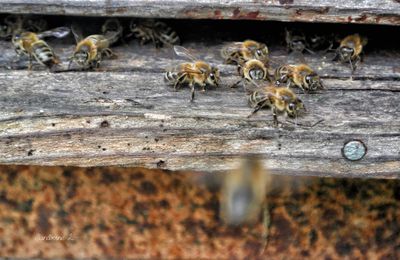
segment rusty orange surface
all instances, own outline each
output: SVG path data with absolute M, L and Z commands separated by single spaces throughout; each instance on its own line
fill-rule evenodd
M 219 217 L 219 192 L 192 182 L 190 173 L 182 173 L 134 168 L 70 168 L 54 167 L 0 166 L 0 256 L 58 258 L 64 257 L 81 258 L 95 258 L 114 257 L 118 258 L 207 259 L 240 259 L 248 257 L 252 259 L 400 259 L 400 182 L 395 180 L 377 180 L 275 177 L 285 184 L 274 190 L 268 197 L 272 219 L 268 246 L 261 256 L 263 242 L 261 216 L 258 224 L 229 227 L 223 224 Z

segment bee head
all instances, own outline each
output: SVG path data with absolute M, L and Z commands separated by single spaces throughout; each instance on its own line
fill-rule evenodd
M 132 19 L 129 26 L 130 31 L 132 31 L 137 28 L 139 24 L 139 20 L 135 19 Z
M 207 84 L 218 87 L 218 86 L 220 82 L 220 74 L 218 68 L 214 67 L 212 67 L 211 71 L 208 76 L 207 79 Z
M 12 38 L 12 43 L 14 46 L 15 52 L 19 55 L 20 55 L 25 52 L 23 46 L 23 42 L 21 36 L 21 34 L 14 34 Z
M 89 59 L 89 53 L 87 49 L 85 48 L 83 48 L 78 51 L 75 52 L 73 56 L 73 59 L 78 65 L 83 66 L 86 64 Z
M 286 111 L 287 115 L 291 118 L 294 118 L 298 116 L 298 115 L 301 110 L 305 110 L 304 104 L 303 103 L 300 99 L 296 98 L 296 99 L 292 101 L 287 103 L 286 107 Z
M 291 42 L 291 47 L 293 51 L 302 52 L 305 48 L 305 43 L 301 40 L 295 40 Z
M 86 64 L 86 60 L 87 61 L 89 57 L 89 53 L 85 51 L 79 51 L 74 54 L 74 61 L 78 64 L 82 66 Z
M 339 49 L 339 53 L 343 60 L 350 60 L 353 55 L 355 50 L 351 47 L 344 46 Z
M 256 59 L 262 61 L 268 61 L 268 56 L 269 52 L 268 48 L 265 44 L 261 44 L 259 48 L 256 49 L 254 54 Z
M 319 76 L 318 75 L 314 73 L 315 74 L 311 74 L 304 77 L 305 85 L 309 87 L 307 88 L 311 91 L 315 91 L 319 89 L 323 89 L 323 86 Z
M 9 36 L 9 26 L 5 24 L 0 24 L 0 38 L 4 38 Z

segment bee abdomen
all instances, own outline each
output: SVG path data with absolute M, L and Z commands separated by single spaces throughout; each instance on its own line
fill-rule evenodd
M 164 79 L 166 82 L 173 83 L 177 80 L 178 76 L 177 72 L 175 72 L 167 71 L 166 73 L 165 71 L 164 78 Z
M 173 29 L 162 22 L 156 21 L 154 25 L 155 28 L 158 28 L 157 32 L 158 31 L 160 32 L 159 37 L 161 42 L 166 43 L 172 45 L 179 45 L 180 43 L 180 39 L 178 35 Z
M 180 43 L 180 39 L 176 32 L 171 30 L 172 31 L 165 32 L 160 34 L 160 42 L 161 40 L 164 44 L 165 43 L 172 45 L 179 45 Z
M 253 107 L 254 107 L 261 104 L 259 103 L 266 102 L 266 97 L 264 93 L 259 91 L 255 91 L 251 93 L 248 98 L 249 104 Z
M 53 51 L 45 42 L 41 41 L 38 42 L 32 45 L 32 51 L 33 55 L 38 62 L 49 67 L 50 67 L 55 64 L 55 59 L 56 61 L 55 55 Z
M 131 28 L 131 32 L 132 32 L 135 38 L 142 39 L 150 40 L 150 36 L 148 32 L 143 28 L 141 27 L 143 26 L 138 26 Z

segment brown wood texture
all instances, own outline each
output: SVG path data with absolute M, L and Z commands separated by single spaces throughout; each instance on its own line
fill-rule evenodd
M 171 18 L 210 19 L 236 19 L 317 22 L 354 23 L 400 25 L 400 3 L 395 0 L 336 0 L 332 1 L 324 0 L 272 0 L 264 1 L 242 0 L 213 1 L 207 0 L 196 1 L 182 0 L 167 1 L 161 0 L 126 0 L 122 1 L 108 0 L 95 1 L 71 0 L 52 1 L 48 0 L 2 0 L 0 12 L 8 13 L 66 15 L 103 16 L 125 16 Z
M 32 72 L 26 70 L 27 61 L 13 62 L 16 58 L 9 42 L 0 42 L 0 49 L 3 55 L 0 59 L 0 164 L 13 164 L 95 166 L 118 165 L 179 170 L 214 171 L 226 170 L 235 167 L 238 158 L 250 154 L 258 154 L 264 156 L 266 166 L 279 174 L 358 177 L 398 177 L 400 173 L 400 122 L 398 101 L 400 97 L 400 60 L 398 54 L 381 51 L 369 53 L 354 75 L 353 81 L 349 79 L 350 71 L 348 66 L 332 62 L 328 55 L 306 55 L 306 60 L 323 78 L 326 90 L 313 94 L 298 93 L 308 109 L 307 114 L 297 119 L 298 126 L 281 116 L 282 124 L 279 128 L 273 128 L 271 111 L 264 109 L 251 118 L 247 118 L 250 112 L 244 92 L 241 88 L 231 89 L 227 87 L 237 80 L 236 67 L 223 64 L 219 54 L 220 44 L 207 44 L 196 42 L 189 42 L 184 45 L 195 52 L 198 56 L 211 61 L 221 69 L 223 85 L 216 89 L 208 89 L 206 93 L 197 92 L 195 103 L 189 103 L 190 90 L 185 87 L 176 92 L 162 81 L 164 68 L 180 62 L 169 48 L 157 50 L 152 45 L 140 46 L 135 43 L 114 48 L 119 59 L 103 61 L 100 71 L 51 73 L 37 64 Z M 351 139 L 361 139 L 369 150 L 361 161 L 351 162 L 343 158 L 341 151 L 344 143 Z M 65 67 L 73 48 L 72 44 L 53 44 Z M 294 62 L 295 57 L 287 55 L 282 48 L 272 49 L 272 59 L 282 62 Z

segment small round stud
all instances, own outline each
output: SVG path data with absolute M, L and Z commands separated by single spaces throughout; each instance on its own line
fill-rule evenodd
M 352 161 L 356 161 L 360 160 L 364 157 L 367 152 L 367 148 L 365 144 L 360 140 L 350 140 L 345 143 L 342 149 L 342 154 L 345 159 Z

